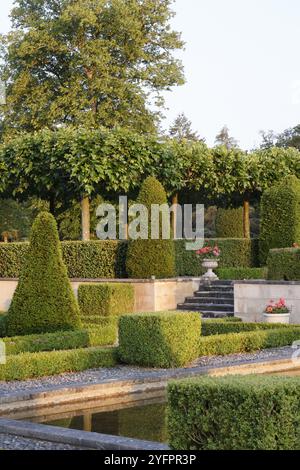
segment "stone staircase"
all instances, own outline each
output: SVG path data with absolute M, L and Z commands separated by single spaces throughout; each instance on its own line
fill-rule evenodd
M 205 282 L 200 282 L 199 290 L 195 292 L 193 297 L 187 297 L 184 303 L 177 306 L 178 310 L 197 311 L 201 312 L 203 314 L 203 318 L 220 318 L 234 316 L 234 296 L 233 281 L 213 281 L 209 283 Z

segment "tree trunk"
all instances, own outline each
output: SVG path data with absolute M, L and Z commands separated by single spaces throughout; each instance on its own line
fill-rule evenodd
M 87 196 L 82 199 L 81 205 L 82 215 L 82 240 L 85 241 L 89 241 L 90 239 L 90 202 L 88 197 Z
M 177 216 L 176 212 L 172 212 L 171 217 L 171 226 L 174 238 L 176 237 L 176 232 Z M 179 200 L 178 193 L 177 193 L 172 196 L 172 205 L 177 205 Z
M 248 200 L 246 200 L 244 201 L 243 210 L 243 222 L 244 238 L 250 238 L 250 204 Z

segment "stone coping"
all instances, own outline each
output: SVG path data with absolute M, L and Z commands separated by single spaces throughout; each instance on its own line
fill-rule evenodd
M 29 389 L 25 391 L 13 391 L 0 397 L 0 415 L 3 411 L 2 406 L 9 404 L 24 404 L 25 401 L 38 400 L 40 405 L 43 405 L 42 400 L 52 399 L 56 397 L 66 397 L 65 402 L 68 402 L 70 395 L 79 394 L 89 392 L 103 391 L 109 389 L 112 394 L 114 390 L 118 395 L 122 392 L 122 388 L 126 389 L 133 386 L 137 392 L 139 385 L 142 389 L 145 384 L 159 385 L 162 389 L 166 387 L 168 381 L 173 380 L 189 378 L 195 378 L 203 375 L 220 376 L 228 374 L 236 374 L 274 372 L 285 370 L 299 369 L 299 365 L 297 366 L 290 357 L 285 357 L 278 355 L 270 360 L 262 359 L 245 360 L 236 364 L 232 364 L 216 366 L 199 366 L 174 370 L 158 370 L 151 374 L 146 372 L 136 379 L 104 379 L 94 383 L 82 382 L 76 382 L 69 385 L 65 384 L 45 386 L 38 389 Z
M 156 450 L 160 451 L 169 450 L 168 446 L 164 444 L 154 442 L 135 439 L 124 437 L 107 435 L 93 432 L 81 431 L 28 422 L 0 418 L 0 434 L 8 434 L 41 440 L 44 441 L 70 445 L 91 450 L 144 450 L 149 451 Z
M 234 285 L 242 284 L 259 285 L 279 285 L 294 286 L 300 285 L 300 281 L 286 281 L 282 280 L 280 281 L 262 280 L 239 280 L 237 281 L 233 281 Z
M 202 279 L 199 277 L 175 277 L 177 278 L 157 279 L 131 279 L 125 278 L 121 279 L 103 278 L 70 278 L 70 282 L 91 283 L 91 282 L 98 283 L 128 283 L 132 284 L 139 283 L 145 283 L 178 282 L 184 282 L 199 281 Z M 0 282 L 14 281 L 18 281 L 20 278 L 0 278 Z

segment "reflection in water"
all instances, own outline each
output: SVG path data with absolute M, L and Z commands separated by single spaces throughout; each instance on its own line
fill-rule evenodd
M 43 423 L 51 425 L 79 430 L 90 431 L 105 434 L 128 437 L 150 441 L 167 443 L 166 408 L 164 403 L 139 406 L 111 411 L 104 411 L 93 413 L 92 410 L 85 411 L 84 414 L 78 416 L 50 421 Z

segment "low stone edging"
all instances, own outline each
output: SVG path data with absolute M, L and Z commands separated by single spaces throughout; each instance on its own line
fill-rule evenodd
M 0 434 L 7 434 L 29 438 L 37 439 L 43 441 L 71 445 L 82 449 L 93 450 L 144 450 L 148 451 L 157 450 L 169 450 L 168 446 L 159 443 L 134 439 L 123 437 L 106 435 L 102 434 L 84 431 L 80 431 L 23 421 L 19 421 L 0 418 Z

